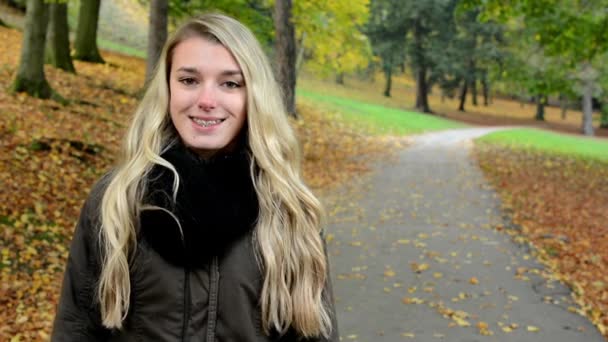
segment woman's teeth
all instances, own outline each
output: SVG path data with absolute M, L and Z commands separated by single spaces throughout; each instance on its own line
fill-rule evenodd
M 206 127 L 217 124 L 221 123 L 224 120 L 220 119 L 214 120 L 209 120 L 209 121 L 196 118 L 192 118 L 196 123 L 202 126 Z

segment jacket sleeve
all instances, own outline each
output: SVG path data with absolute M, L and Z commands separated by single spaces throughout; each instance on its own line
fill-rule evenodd
M 329 311 L 331 317 L 332 327 L 331 335 L 327 338 L 321 338 L 319 342 L 336 342 L 340 341 L 340 337 L 338 327 L 337 316 L 335 308 L 335 302 L 333 292 L 333 288 L 331 278 L 330 265 L 330 261 L 329 261 L 324 231 L 322 231 L 321 234 L 327 262 L 327 275 L 325 287 L 323 291 L 323 297 Z
M 102 179 L 94 188 L 83 206 L 72 240 L 64 276 L 60 298 L 54 322 L 51 338 L 51 342 L 88 341 L 107 341 L 111 331 L 102 326 L 99 305 L 95 295 L 97 282 L 100 272 L 100 251 L 98 236 L 99 227 L 96 223 L 103 191 L 101 183 L 105 183 Z

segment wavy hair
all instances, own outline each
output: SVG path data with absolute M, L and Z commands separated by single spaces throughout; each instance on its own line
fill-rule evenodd
M 174 199 L 179 185 L 179 177 L 174 167 L 159 155 L 179 138 L 168 113 L 169 93 L 168 79 L 175 47 L 190 37 L 202 37 L 221 44 L 230 51 L 241 68 L 244 76 L 247 94 L 247 142 L 252 155 L 251 174 L 259 202 L 259 213 L 254 233 L 254 247 L 264 278 L 260 300 L 264 330 L 268 335 L 272 329 L 284 334 L 291 327 L 303 337 L 330 336 L 332 318 L 322 295 L 327 279 L 327 262 L 320 230 L 323 213 L 321 204 L 301 179 L 301 155 L 298 142 L 287 118 L 280 91 L 266 56 L 251 31 L 234 19 L 224 15 L 211 13 L 193 18 L 180 27 L 165 44 L 157 68 L 135 113 L 123 143 L 120 158 L 102 199 L 100 214 L 100 239 L 103 257 L 98 291 L 103 325 L 109 328 L 121 328 L 129 308 L 130 296 L 129 266 L 136 247 L 137 218 L 143 208 L 142 201 L 147 186 L 146 177 L 154 165 L 161 165 L 170 169 L 176 177 L 173 185 Z

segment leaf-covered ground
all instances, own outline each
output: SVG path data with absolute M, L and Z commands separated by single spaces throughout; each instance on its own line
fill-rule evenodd
M 520 228 L 522 237 L 536 247 L 541 259 L 549 268 L 557 278 L 567 283 L 573 290 L 575 298 L 582 308 L 580 312 L 588 317 L 608 339 L 608 274 L 606 270 L 608 263 L 608 163 L 586 159 L 574 158 L 541 153 L 523 149 L 514 149 L 488 144 L 477 144 L 476 154 L 482 168 L 495 187 L 500 193 L 505 209 L 511 213 L 513 220 Z
M 74 225 L 89 188 L 112 164 L 131 113 L 134 109 L 143 79 L 145 64 L 143 60 L 104 52 L 105 65 L 75 62 L 78 74 L 74 75 L 46 66 L 45 71 L 50 84 L 57 92 L 70 101 L 69 105 L 64 106 L 53 101 L 36 99 L 23 94 L 11 94 L 8 90 L 17 68 L 21 44 L 21 33 L 15 30 L 0 27 L 0 105 L 0 267 L 0 334 L 0 341 L 44 341 L 48 340 L 60 288 L 62 274 Z M 301 105 L 299 110 L 303 119 L 294 122 L 303 146 L 305 178 L 314 189 L 322 193 L 368 169 L 367 164 L 387 151 L 387 142 L 369 138 L 338 120 L 335 113 L 320 111 L 310 105 Z

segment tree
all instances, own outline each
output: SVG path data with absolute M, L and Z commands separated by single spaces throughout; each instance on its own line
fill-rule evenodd
M 489 103 L 490 71 L 501 65 L 505 56 L 505 47 L 504 30 L 501 24 L 489 21 L 484 23 L 479 20 L 480 8 L 461 9 L 457 7 L 454 13 L 454 27 L 441 34 L 446 35 L 440 40 L 446 42 L 441 53 L 436 57 L 437 61 L 436 73 L 439 85 L 444 94 L 451 95 L 460 87 L 459 97 L 460 101 L 458 110 L 465 111 L 466 96 L 470 89 L 472 105 L 477 105 L 477 84 L 481 83 L 485 106 Z M 454 33 L 449 34 L 450 30 Z
M 198 0 L 194 1 L 174 0 L 169 0 L 169 18 L 171 26 L 183 18 L 190 16 L 194 13 L 204 11 L 218 11 L 234 17 L 250 28 L 262 45 L 267 46 L 273 43 L 274 37 L 273 31 L 274 29 L 273 14 L 274 2 L 269 0 Z M 152 0 L 144 0 L 149 2 Z
M 307 56 L 307 64 L 312 71 L 325 76 L 335 74 L 337 83 L 343 83 L 345 74 L 366 67 L 371 57 L 371 51 L 367 37 L 362 31 L 368 17 L 368 0 L 309 0 L 294 2 L 293 13 L 293 19 L 296 29 L 296 35 L 298 39 L 299 51 L 298 55 Z
M 365 28 L 365 33 L 368 37 L 371 43 L 374 54 L 380 58 L 383 72 L 385 76 L 385 85 L 383 93 L 386 97 L 391 97 L 392 74 L 393 70 L 405 62 L 405 46 L 407 30 L 407 14 L 399 4 L 400 0 L 372 0 L 370 4 L 370 14 L 369 19 Z
M 46 33 L 49 15 L 48 10 L 48 4 L 44 4 L 44 0 L 28 0 L 26 10 L 25 26 L 20 61 L 16 77 L 11 87 L 13 91 L 20 92 L 25 92 L 33 96 L 41 98 L 48 98 L 54 95 L 53 91 L 47 81 L 44 72 L 44 53 Z
M 146 83 L 149 81 L 155 68 L 163 46 L 167 38 L 168 30 L 167 26 L 168 20 L 168 10 L 169 4 L 168 0 L 152 0 L 150 4 L 149 26 L 147 58 L 146 65 L 146 75 L 145 79 Z
M 274 17 L 276 37 L 276 55 L 277 75 L 278 81 L 281 86 L 287 111 L 290 115 L 297 117 L 295 105 L 295 98 L 296 76 L 295 70 L 296 60 L 295 37 L 295 31 L 294 24 L 292 20 L 292 0 L 280 0 L 275 2 L 275 8 Z
M 604 64 L 599 61 L 608 47 L 608 36 L 606 32 L 608 28 L 608 0 L 570 1 L 566 0 L 463 0 L 464 6 L 482 6 L 485 17 L 498 19 L 506 22 L 515 18 L 522 18 L 535 39 L 548 56 L 559 56 L 583 85 L 579 87 L 572 83 L 581 93 L 583 111 L 582 130 L 585 135 L 593 135 L 592 116 L 592 108 L 591 104 L 593 90 L 597 87 L 598 77 L 587 77 L 595 73 L 591 72 L 598 69 L 598 64 Z
M 97 63 L 105 63 L 99 52 L 97 45 L 97 30 L 100 6 L 100 0 L 80 0 L 80 5 L 78 19 L 78 23 L 74 48 L 75 49 L 74 56 L 75 59 Z
M 75 74 L 75 69 L 70 55 L 69 32 L 67 17 L 67 0 L 62 1 L 56 1 L 51 3 L 49 8 L 50 12 L 50 17 L 47 32 L 46 61 L 50 64 L 56 67 Z
M 415 107 L 425 113 L 432 113 L 428 100 L 428 95 L 433 83 L 439 80 L 443 72 L 439 66 L 439 62 L 445 53 L 445 48 L 449 43 L 455 32 L 453 17 L 457 0 L 435 0 L 421 1 L 409 0 L 401 2 L 409 14 L 410 35 L 406 47 L 409 57 L 410 64 L 416 80 L 416 100 Z

